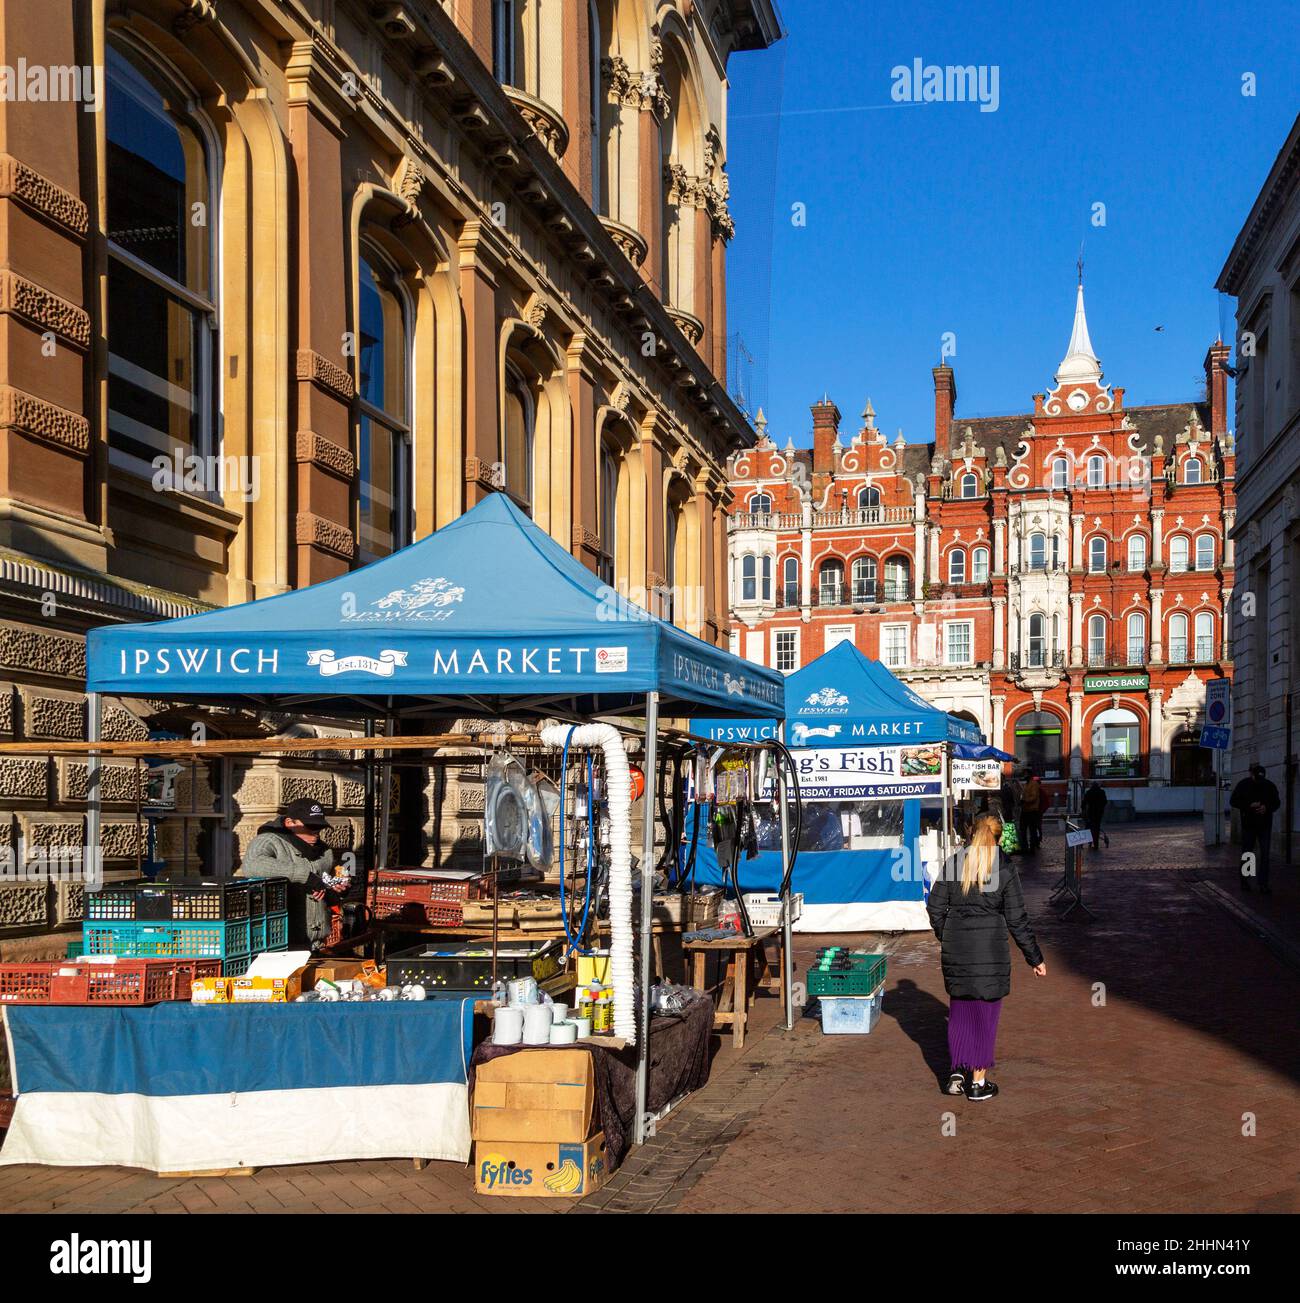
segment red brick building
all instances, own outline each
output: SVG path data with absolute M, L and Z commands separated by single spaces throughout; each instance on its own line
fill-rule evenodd
M 929 700 L 975 720 L 990 739 L 1053 780 L 1103 778 L 1114 788 L 1200 784 L 1209 781 L 1209 754 L 1198 746 L 1206 679 L 1231 673 L 1230 631 L 1225 622 L 1233 587 L 1234 445 L 1227 427 L 1226 346 L 1217 340 L 1206 353 L 1206 400 L 1126 409 L 1123 389 L 1105 383 L 1089 337 L 1080 284 L 1069 347 L 1048 393 L 1034 395 L 1031 413 L 963 420 L 956 415 L 956 376 L 946 364 L 934 368 L 935 420 L 932 443 L 914 444 L 881 432 L 869 401 L 856 435 L 841 437 L 839 408 L 827 397 L 812 406 L 813 448 L 777 447 L 759 416 L 760 442 L 730 459 L 729 544 L 733 651 L 788 672 L 845 638 L 887 664 Z

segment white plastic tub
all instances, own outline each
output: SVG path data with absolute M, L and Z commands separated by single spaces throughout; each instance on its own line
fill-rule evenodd
M 880 1017 L 883 995 L 883 985 L 869 996 L 818 996 L 823 1034 L 830 1035 L 867 1035 L 873 1030 Z

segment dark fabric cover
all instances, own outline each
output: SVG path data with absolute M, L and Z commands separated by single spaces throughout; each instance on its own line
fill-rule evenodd
M 962 857 L 955 855 L 931 889 L 927 904 L 931 924 L 941 943 L 942 970 L 948 995 L 957 999 L 999 1000 L 1010 993 L 1010 957 L 1007 936 L 1009 931 L 1031 967 L 1043 960 L 1029 920 L 1019 876 L 1014 866 L 1000 855 L 989 887 L 964 893 L 960 882 Z
M 709 1049 L 713 1022 L 713 1001 L 700 998 L 681 1015 L 657 1015 L 652 1019 L 647 1101 L 650 1112 L 657 1112 L 679 1096 L 700 1089 L 708 1080 L 710 1061 Z M 635 1130 L 637 1049 L 629 1046 L 619 1050 L 585 1042 L 576 1047 L 590 1050 L 595 1062 L 595 1127 L 604 1131 L 612 1171 L 619 1165 L 633 1142 Z M 475 1048 L 470 1067 L 471 1090 L 478 1064 L 530 1047 L 499 1046 L 485 1040 Z

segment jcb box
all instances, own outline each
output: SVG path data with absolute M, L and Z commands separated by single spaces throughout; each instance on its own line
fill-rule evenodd
M 289 977 L 242 976 L 233 978 L 230 998 L 232 1003 L 284 1003 L 293 1001 L 302 989 L 300 973 Z
M 581 1143 L 518 1142 L 481 1140 L 475 1143 L 475 1176 L 477 1192 L 489 1195 L 525 1197 L 583 1197 L 600 1188 L 609 1177 L 608 1158 L 603 1132 Z
M 225 1004 L 231 1001 L 231 987 L 234 979 L 221 977 L 195 978 L 191 986 L 191 1004 Z
M 591 1133 L 594 1108 L 594 1059 L 588 1050 L 540 1049 L 509 1054 L 486 1062 L 477 1068 L 472 1113 L 473 1136 L 478 1141 L 582 1143 Z

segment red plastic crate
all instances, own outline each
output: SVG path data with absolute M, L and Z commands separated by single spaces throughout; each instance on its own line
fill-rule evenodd
M 220 961 L 200 959 L 117 959 L 114 963 L 84 960 L 0 964 L 0 1003 L 78 1005 L 146 1005 L 164 1001 L 189 1000 L 193 979 L 221 975 Z
M 428 872 L 397 867 L 381 870 L 376 874 L 375 895 L 377 901 L 425 902 L 442 901 L 460 902 L 490 897 L 490 881 L 483 877 L 464 879 L 441 878 Z
M 460 927 L 463 923 L 463 906 L 461 901 L 390 899 L 380 898 L 376 901 L 374 917 L 378 919 L 395 919 L 402 922 L 443 927 Z

